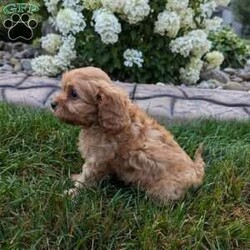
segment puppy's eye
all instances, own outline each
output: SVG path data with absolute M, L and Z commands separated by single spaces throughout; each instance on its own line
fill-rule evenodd
M 74 99 L 78 98 L 78 94 L 77 94 L 76 90 L 72 89 L 69 91 L 69 97 Z

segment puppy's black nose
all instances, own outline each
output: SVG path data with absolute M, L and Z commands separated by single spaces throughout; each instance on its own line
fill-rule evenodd
M 58 105 L 58 103 L 54 101 L 52 101 L 51 103 L 51 107 L 54 111 Z

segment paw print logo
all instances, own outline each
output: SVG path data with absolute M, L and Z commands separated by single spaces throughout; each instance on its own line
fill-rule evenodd
M 3 22 L 3 26 L 7 29 L 8 29 L 8 36 L 10 40 L 14 41 L 18 39 L 30 40 L 33 36 L 33 28 L 34 30 L 37 26 L 38 25 L 36 20 L 32 19 L 30 19 L 30 17 L 28 14 L 24 13 L 21 15 L 15 13 L 8 19 L 7 19 Z

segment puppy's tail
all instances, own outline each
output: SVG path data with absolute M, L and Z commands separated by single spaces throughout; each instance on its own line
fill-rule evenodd
M 197 175 L 198 179 L 197 181 L 197 185 L 200 185 L 202 182 L 204 175 L 204 171 L 205 163 L 202 157 L 203 148 L 203 144 L 200 144 L 195 153 L 194 160 L 194 165 Z

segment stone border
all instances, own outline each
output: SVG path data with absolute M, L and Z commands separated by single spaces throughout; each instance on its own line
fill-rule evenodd
M 179 87 L 168 85 L 163 86 L 159 85 L 139 84 L 115 83 L 129 93 L 132 101 L 142 108 L 152 116 L 161 119 L 168 120 L 185 120 L 205 118 L 213 118 L 221 120 L 245 120 L 250 119 L 250 92 L 236 91 L 200 89 L 183 87 Z M 0 101 L 3 101 L 16 104 L 27 105 L 36 107 L 47 108 L 50 106 L 50 100 L 59 92 L 60 88 L 59 84 L 60 78 L 53 78 L 32 76 L 28 76 L 22 73 L 13 74 L 8 72 L 0 75 Z

